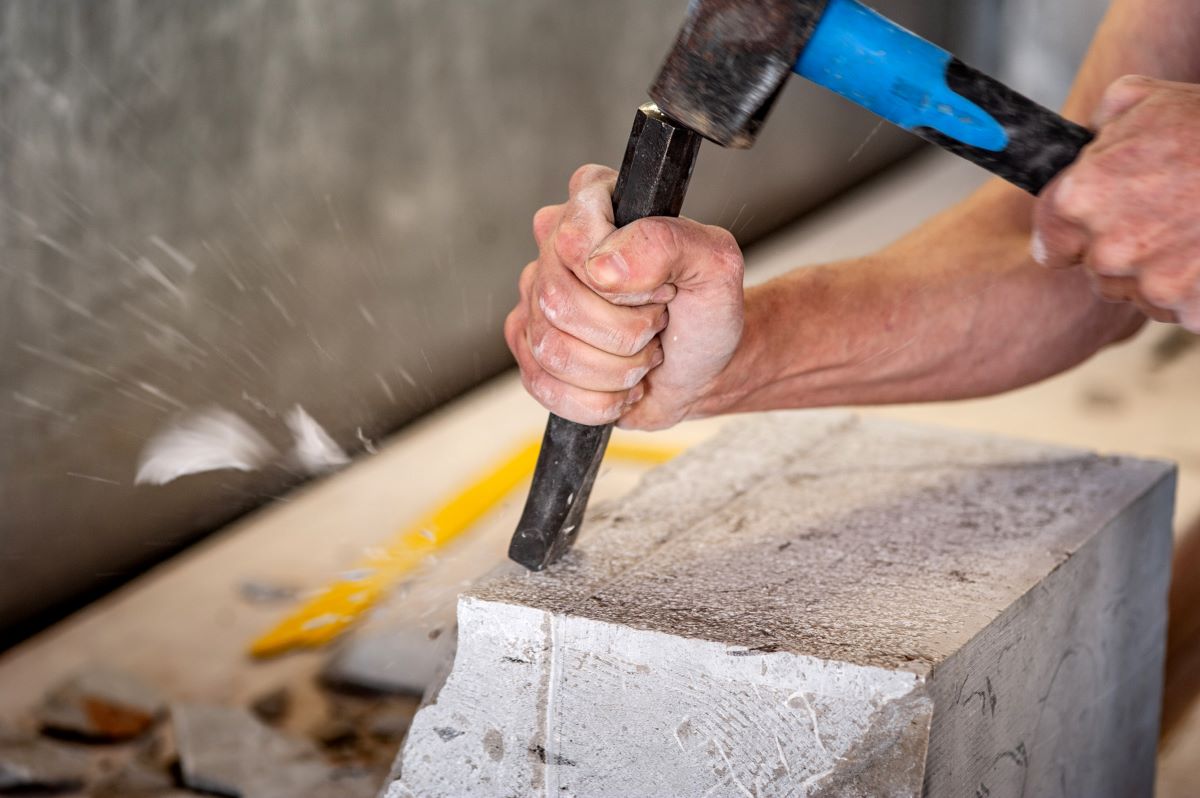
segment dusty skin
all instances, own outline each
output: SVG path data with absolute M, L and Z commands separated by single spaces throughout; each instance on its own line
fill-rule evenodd
M 1079 161 L 1048 186 L 1036 206 L 1032 253 L 1045 266 L 1060 268 L 1083 265 L 1101 296 L 1113 302 L 1132 301 L 1152 319 L 1181 322 L 1190 331 L 1200 333 L 1200 167 L 1196 131 L 1200 129 L 1200 86 L 1128 75 L 1113 83 L 1104 95 L 1092 119 L 1098 134 Z
M 617 173 L 603 166 L 585 165 L 571 178 L 567 203 L 538 210 L 533 225 L 540 257 L 525 268 L 520 280 L 520 302 L 506 320 L 506 338 L 519 363 L 525 388 L 546 406 L 572 420 L 590 424 L 620 420 L 622 426 L 653 429 L 669 426 L 687 416 L 696 397 L 702 395 L 731 359 L 742 332 L 743 263 L 740 251 L 730 232 L 687 219 L 659 218 L 639 220 L 617 231 L 614 227 L 611 197 Z
M 527 388 L 548 410 L 588 425 L 615 420 L 624 427 L 652 429 L 707 415 L 786 408 L 944 400 L 987 395 L 1026 385 L 1065 370 L 1137 331 L 1149 315 L 1200 330 L 1200 160 L 1194 132 L 1200 127 L 1200 86 L 1200 5 L 1191 0 L 1114 0 L 1093 42 L 1062 113 L 1099 131 L 1078 162 L 1036 199 L 997 180 L 893 244 L 862 259 L 806 266 L 742 293 L 742 257 L 729 233 L 686 219 L 643 219 L 614 233 L 610 198 L 615 174 L 604 167 L 584 166 L 572 177 L 567 203 L 541 209 L 533 221 L 539 256 L 521 274 L 521 299 L 504 328 Z

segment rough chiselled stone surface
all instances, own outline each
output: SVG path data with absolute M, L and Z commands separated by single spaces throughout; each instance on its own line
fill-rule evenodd
M 507 573 L 480 585 L 459 600 L 459 650 L 451 674 L 415 719 L 387 798 L 446 796 L 855 796 L 1150 795 L 1161 683 L 1174 478 L 1170 465 L 829 413 L 767 415 L 732 427 L 719 439 L 650 474 L 629 497 L 593 512 L 576 552 L 545 574 Z

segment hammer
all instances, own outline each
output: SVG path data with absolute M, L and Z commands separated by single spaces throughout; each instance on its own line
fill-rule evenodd
M 1093 135 L 854 0 L 692 0 L 676 41 L 649 93 L 653 101 L 638 108 L 613 195 L 614 219 L 617 228 L 646 216 L 678 216 L 703 136 L 725 147 L 750 148 L 789 74 L 793 71 L 1035 195 L 1075 159 Z M 526 506 L 508 550 L 510 558 L 532 570 L 539 571 L 566 553 L 575 539 L 613 425 L 586 426 L 550 414 Z

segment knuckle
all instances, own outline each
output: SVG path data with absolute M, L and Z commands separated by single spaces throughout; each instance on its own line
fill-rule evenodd
M 539 237 L 549 230 L 554 223 L 561 206 L 545 206 L 538 209 L 533 216 L 532 225 L 535 237 Z
M 624 409 L 624 401 L 620 398 L 614 399 L 610 394 L 598 393 L 590 393 L 580 401 L 585 412 L 591 419 L 591 423 L 597 424 L 610 422 L 619 418 Z
M 1088 215 L 1092 207 L 1094 192 L 1092 172 L 1085 168 L 1085 164 L 1080 163 L 1061 183 L 1051 199 L 1050 208 L 1055 215 L 1069 219 L 1081 220 Z
M 536 261 L 529 263 L 523 268 L 518 280 L 518 288 L 521 298 L 527 297 L 536 276 L 537 265 Z
M 1142 277 L 1139 281 L 1138 290 L 1146 301 L 1156 306 L 1164 308 L 1172 308 L 1182 303 L 1186 298 L 1179 281 L 1167 276 L 1151 273 Z
M 609 351 L 613 354 L 625 357 L 630 357 L 639 353 L 645 346 L 646 342 L 654 333 L 652 326 L 643 321 L 638 321 L 631 324 L 611 327 L 608 331 L 610 344 Z
M 516 348 L 515 344 L 519 340 L 519 336 L 522 326 L 522 314 L 519 306 L 508 313 L 504 323 L 503 330 L 506 342 L 511 350 L 515 352 Z
M 1090 244 L 1088 256 L 1089 265 L 1100 274 L 1118 276 L 1130 273 L 1135 256 L 1134 248 L 1126 237 L 1119 235 L 1106 235 L 1097 238 Z
M 740 283 L 744 268 L 744 260 L 739 246 L 732 232 L 720 227 L 711 227 L 714 244 L 713 250 L 718 267 L 726 277 L 737 279 Z
M 562 263 L 570 267 L 578 267 L 585 261 L 592 248 L 590 238 L 578 218 L 563 221 L 554 237 L 554 252 Z
M 621 384 L 624 389 L 633 389 L 645 376 L 649 370 L 649 365 L 640 365 L 628 369 L 621 380 Z
M 576 169 L 569 180 L 569 191 L 574 194 L 587 184 L 605 178 L 610 170 L 606 167 L 600 165 L 588 163 L 581 166 Z
M 1103 99 L 1107 101 L 1118 100 L 1135 93 L 1141 93 L 1150 82 L 1148 78 L 1135 74 L 1126 74 L 1111 82 L 1103 92 Z
M 652 254 L 665 261 L 673 258 L 679 253 L 679 245 L 674 223 L 664 218 L 652 217 L 636 221 L 638 235 L 647 253 Z
M 565 335 L 555 328 L 547 325 L 543 327 L 533 334 L 531 344 L 531 349 L 535 359 L 542 367 L 551 372 L 562 373 L 569 370 L 573 360 L 569 343 Z
M 571 299 L 569 293 L 564 287 L 553 282 L 545 282 L 537 293 L 537 305 L 543 316 L 553 324 L 561 323 L 574 315 L 575 305 Z
M 562 392 L 556 380 L 544 373 L 530 373 L 522 372 L 522 380 L 528 393 L 544 406 L 553 411 L 559 406 Z

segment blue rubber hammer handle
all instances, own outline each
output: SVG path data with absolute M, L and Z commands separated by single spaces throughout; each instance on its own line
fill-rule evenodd
M 956 59 L 953 55 L 896 24 L 855 0 L 831 0 L 794 67 L 794 72 L 869 109 L 885 119 L 983 167 L 1035 195 L 1054 177 L 1073 162 L 1092 137 L 1091 132 Z

